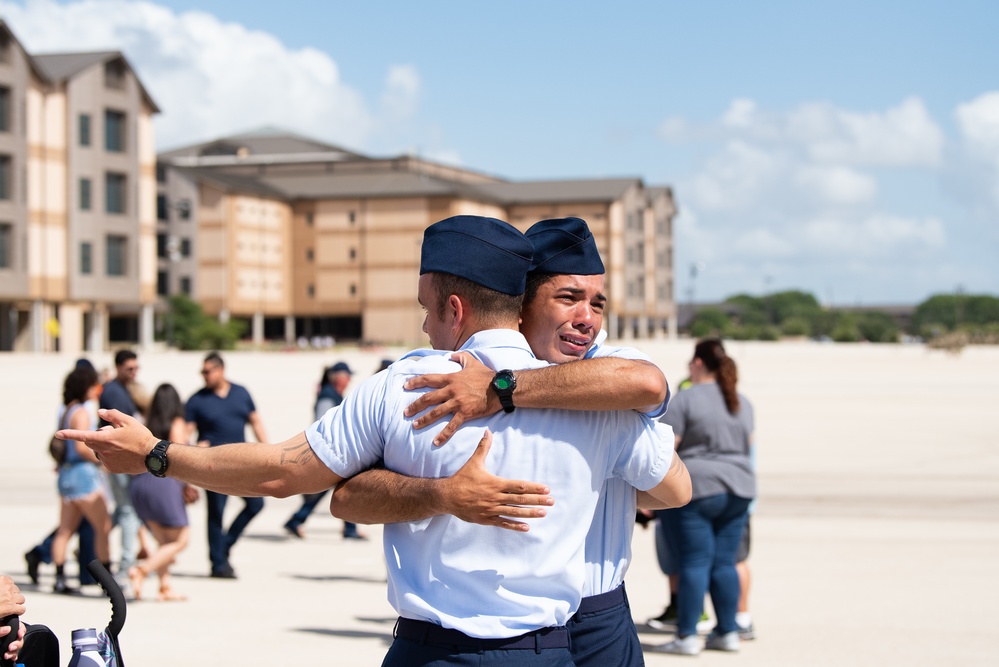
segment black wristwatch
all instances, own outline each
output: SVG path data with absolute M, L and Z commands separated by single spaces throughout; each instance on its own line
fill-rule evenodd
M 169 466 L 169 462 L 165 452 L 172 443 L 166 440 L 160 440 L 145 458 L 145 464 L 146 468 L 153 476 L 161 478 L 165 476 Z
M 493 378 L 490 383 L 490 386 L 497 395 L 503 408 L 506 413 L 512 413 L 515 409 L 512 396 L 517 384 L 514 374 L 511 370 L 500 370 Z

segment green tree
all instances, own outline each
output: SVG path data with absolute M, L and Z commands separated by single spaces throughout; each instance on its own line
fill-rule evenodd
M 987 295 L 937 294 L 919 304 L 913 316 L 912 327 L 913 332 L 925 334 L 941 326 L 952 331 L 960 325 L 985 325 L 999 322 L 999 297 Z
M 859 316 L 856 322 L 861 338 L 868 341 L 880 343 L 897 342 L 898 338 L 898 328 L 893 319 L 885 313 L 877 312 L 866 312 Z
M 839 342 L 855 342 L 861 340 L 861 333 L 857 322 L 857 318 L 852 314 L 844 313 L 837 318 L 836 322 L 831 331 L 830 335 L 833 340 Z
M 176 347 L 185 350 L 210 349 L 232 349 L 245 332 L 245 323 L 233 321 L 224 324 L 204 313 L 200 305 L 185 295 L 177 295 L 170 298 L 173 321 L 173 340 Z
M 723 336 L 727 335 L 732 326 L 729 317 L 722 310 L 715 308 L 705 308 L 697 311 L 690 326 L 690 332 L 693 337 L 699 338 L 709 336 Z

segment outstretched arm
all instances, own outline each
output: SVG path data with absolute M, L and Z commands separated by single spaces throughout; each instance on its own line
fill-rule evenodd
M 168 450 L 168 475 L 209 490 L 232 495 L 249 496 L 266 495 L 280 497 L 321 491 L 333 486 L 342 479 L 334 473 L 314 454 L 303 432 L 278 445 L 258 443 L 241 443 L 205 448 L 174 444 Z M 56 435 L 62 439 L 82 441 L 93 450 L 111 472 L 134 473 L 145 472 L 145 457 L 159 441 L 145 426 L 133 418 L 115 410 L 100 410 L 100 416 L 111 424 L 97 431 L 59 430 Z
M 538 369 L 520 370 L 514 373 L 517 383 L 513 396 L 514 406 L 528 408 L 554 408 L 580 410 L 626 410 L 651 411 L 665 400 L 668 386 L 661 370 L 650 362 L 614 357 L 602 357 L 569 362 Z M 501 408 L 498 398 L 488 387 L 494 372 L 467 352 L 452 355 L 452 359 L 462 364 L 464 370 L 450 374 L 429 374 L 413 378 L 406 383 L 405 389 L 431 388 L 435 390 L 423 394 L 405 410 L 405 416 L 411 417 L 433 406 L 427 413 L 414 420 L 414 428 L 423 428 L 450 414 L 451 420 L 434 440 L 435 445 L 443 445 L 465 421 L 499 412 Z
M 351 522 L 370 524 L 421 520 L 443 514 L 451 514 L 467 522 L 494 526 L 524 532 L 529 531 L 529 524 L 514 519 L 545 517 L 545 507 L 553 504 L 548 487 L 537 483 L 503 479 L 488 472 L 484 464 L 491 445 L 491 433 L 487 430 L 470 458 L 453 476 L 445 478 L 414 478 L 384 469 L 371 469 L 340 483 L 332 494 L 330 509 L 334 516 Z

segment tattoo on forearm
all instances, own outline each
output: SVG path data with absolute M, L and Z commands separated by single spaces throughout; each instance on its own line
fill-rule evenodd
M 282 465 L 304 465 L 308 463 L 313 459 L 314 455 L 313 451 L 308 443 L 294 445 L 290 445 L 282 449 L 280 463 Z

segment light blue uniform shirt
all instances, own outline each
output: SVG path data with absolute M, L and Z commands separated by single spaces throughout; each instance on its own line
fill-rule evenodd
M 585 549 L 586 573 L 583 591 L 584 597 L 606 593 L 622 585 L 631 560 L 633 536 L 637 506 L 635 487 L 619 477 L 614 477 L 605 481 L 586 540 Z M 607 335 L 602 329 L 584 358 L 613 357 L 651 362 L 648 356 L 634 348 L 605 346 Z M 666 400 L 647 415 L 655 419 L 665 413 L 669 398 L 668 393 Z M 662 424 L 662 438 L 669 443 L 674 441 L 672 429 L 666 424 Z
M 527 534 L 464 522 L 448 514 L 421 521 L 389 524 L 383 530 L 390 602 L 401 616 L 455 628 L 473 637 L 505 638 L 551 626 L 563 626 L 578 607 L 585 579 L 584 542 L 605 479 L 617 475 L 641 490 L 655 487 L 667 473 L 672 457 L 672 440 L 663 438 L 654 421 L 630 411 L 596 412 L 524 409 L 470 421 L 442 448 L 431 443 L 444 422 L 416 431 L 402 412 L 424 390 L 404 391 L 401 385 L 415 375 L 459 371 L 459 365 L 449 360 L 450 352 L 425 350 L 413 352 L 356 388 L 337 410 L 331 410 L 305 432 L 312 449 L 331 470 L 346 479 L 383 460 L 386 468 L 406 475 L 433 478 L 451 476 L 469 459 L 487 427 L 494 433 L 487 464 L 491 472 L 502 477 L 543 482 L 550 487 L 555 502 L 544 520 L 533 522 Z M 522 334 L 511 330 L 492 330 L 475 333 L 463 347 L 491 368 L 516 370 L 549 365 L 535 358 Z

